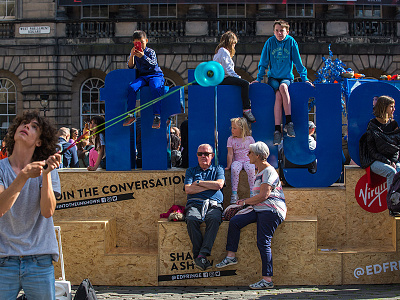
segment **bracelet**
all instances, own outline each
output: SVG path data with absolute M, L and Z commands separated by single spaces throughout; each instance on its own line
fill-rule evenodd
M 243 207 L 245 204 L 245 200 L 243 200 Z

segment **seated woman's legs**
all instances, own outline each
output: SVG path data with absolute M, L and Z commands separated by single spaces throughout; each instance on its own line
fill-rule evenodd
M 373 172 L 379 175 L 387 178 L 387 187 L 389 190 L 389 188 L 393 181 L 394 176 L 396 173 L 396 169 L 393 167 L 389 165 L 379 161 L 374 161 L 371 165 L 370 167 L 372 172 Z
M 234 257 L 237 250 L 240 238 L 240 233 L 241 229 L 250 224 L 256 222 L 256 215 L 255 211 L 248 212 L 250 213 L 239 215 L 235 215 L 230 221 L 228 231 L 226 249 L 229 253 L 233 253 L 233 257 Z
M 260 254 L 262 262 L 262 275 L 265 280 L 269 282 L 273 274 L 273 269 L 271 249 L 271 241 L 274 233 L 278 226 L 282 221 L 277 214 L 270 211 L 263 212 L 257 212 L 257 244 Z

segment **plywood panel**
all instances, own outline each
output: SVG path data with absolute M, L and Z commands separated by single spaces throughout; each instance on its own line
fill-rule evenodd
M 61 228 L 62 232 L 63 250 L 65 265 L 66 280 L 70 281 L 74 285 L 79 285 L 82 280 L 88 277 L 94 285 L 126 285 L 130 286 L 157 285 L 157 254 L 139 255 L 132 254 L 124 255 L 113 255 L 106 252 L 113 242 L 110 238 L 115 226 L 114 222 L 100 221 L 64 221 L 56 222 Z M 56 278 L 61 277 L 60 265 L 56 262 L 55 269 Z
M 355 190 L 358 180 L 365 174 L 365 170 L 357 167 L 346 167 L 346 222 L 347 226 L 346 237 L 347 245 L 354 247 L 368 247 L 373 246 L 378 247 L 383 246 L 385 247 L 393 245 L 393 236 L 392 217 L 390 217 L 387 210 L 380 213 L 370 213 L 361 208 L 357 202 L 355 196 Z M 382 201 L 386 201 L 386 199 L 382 199 Z
M 54 217 L 55 221 L 73 218 L 82 220 L 94 218 L 114 218 L 116 222 L 116 238 L 117 246 L 130 248 L 140 247 L 157 249 L 157 223 L 160 214 L 167 211 L 175 202 L 175 197 L 181 205 L 186 194 L 183 191 L 184 171 L 150 172 L 68 172 L 60 171 L 63 198 L 56 203 L 60 205 L 70 202 L 95 201 L 103 201 L 107 203 L 56 210 Z M 118 201 L 113 201 L 120 198 L 125 198 L 128 200 Z M 180 194 L 179 198 L 175 194 Z
M 215 264 L 221 261 L 226 255 L 225 246 L 229 222 L 223 222 L 218 233 L 210 258 L 213 263 L 213 268 L 206 272 L 206 277 L 198 269 L 194 268 L 191 255 L 191 245 L 184 222 L 159 222 L 159 254 L 160 258 L 159 267 L 159 285 L 246 285 L 258 281 L 261 277 L 261 261 L 256 241 L 256 224 L 251 224 L 241 230 L 241 238 L 237 254 L 239 264 L 221 269 L 215 268 Z M 297 221 L 289 219 L 279 226 L 273 238 L 272 247 L 274 263 L 274 281 L 276 285 L 317 284 L 341 284 L 341 254 L 326 256 L 322 260 L 316 250 L 316 218 L 304 218 Z M 195 278 L 186 279 L 188 275 Z

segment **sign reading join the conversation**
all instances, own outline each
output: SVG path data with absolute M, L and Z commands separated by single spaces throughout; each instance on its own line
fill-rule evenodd
M 50 26 L 30 26 L 28 27 L 20 27 L 19 30 L 19 34 L 49 34 L 50 32 Z

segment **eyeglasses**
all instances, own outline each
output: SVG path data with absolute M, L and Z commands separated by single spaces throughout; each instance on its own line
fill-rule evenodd
M 203 155 L 207 157 L 208 156 L 212 155 L 214 153 L 204 152 L 197 152 L 197 156 L 202 157 L 200 156 L 204 156 Z

